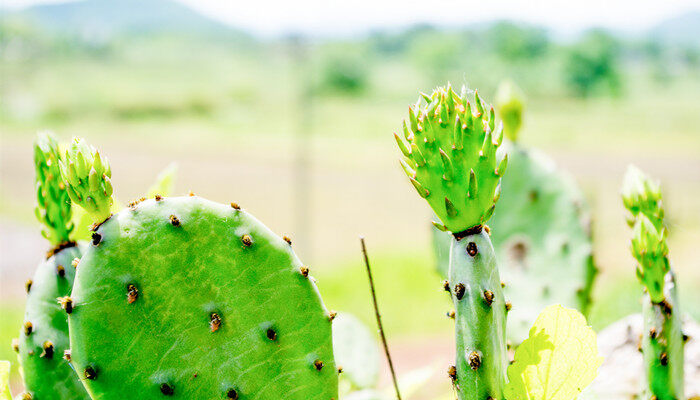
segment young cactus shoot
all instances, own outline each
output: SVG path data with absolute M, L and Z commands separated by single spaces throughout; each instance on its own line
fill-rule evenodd
M 107 159 L 100 156 L 99 152 L 79 138 L 74 138 L 70 148 L 66 151 L 65 158 L 60 163 L 60 169 L 62 178 L 67 185 L 67 190 L 71 200 L 86 210 L 98 224 L 108 218 L 111 214 L 113 188 L 111 182 L 111 169 Z
M 459 96 L 449 86 L 437 88 L 431 95 L 423 95 L 424 102 L 420 101 L 409 109 L 409 120 L 404 122 L 403 137 L 395 134 L 396 141 L 404 157 L 401 161 L 401 165 L 421 197 L 425 198 L 443 224 L 438 224 L 442 230 L 448 230 L 456 234 L 484 224 L 491 216 L 499 196 L 499 183 L 507 165 L 507 156 L 498 157 L 496 153 L 504 137 L 501 127 L 496 128 L 494 110 L 475 92 L 473 104 L 468 101 L 466 87 Z
M 59 145 L 54 136 L 48 132 L 40 132 L 34 145 L 34 159 L 36 175 L 36 183 L 37 205 L 35 212 L 37 218 L 44 226 L 42 234 L 52 245 L 57 246 L 71 241 L 69 237 L 74 227 L 71 221 L 71 201 L 65 186 L 61 180 L 59 163 L 60 157 Z
M 401 165 L 421 197 L 425 198 L 442 223 L 435 222 L 436 227 L 453 233 L 450 254 L 449 279 L 445 286 L 450 291 L 455 309 L 457 364 L 448 370 L 460 400 L 503 400 L 507 362 L 505 334 L 508 305 L 504 298 L 493 248 L 489 235 L 483 225 L 492 215 L 499 196 L 499 184 L 508 160 L 495 154 L 503 139 L 501 128 L 496 129 L 494 110 L 475 93 L 473 105 L 468 99 L 466 87 L 459 96 L 449 86 L 436 89 L 431 95 L 423 95 L 425 102 L 409 108 L 409 121 L 404 123 L 404 138 L 394 135 L 404 156 Z
M 642 348 L 647 380 L 646 395 L 648 399 L 663 400 L 684 399 L 684 340 L 681 328 L 681 314 L 676 293 L 675 277 L 670 265 L 666 240 L 667 233 L 664 223 L 664 212 L 659 184 L 653 181 L 637 168 L 631 166 L 626 174 L 622 194 L 623 202 L 629 213 L 628 222 L 633 228 L 633 236 L 631 242 L 631 251 L 638 264 L 636 274 L 645 289 L 643 304 L 644 328 L 647 333 L 642 338 Z

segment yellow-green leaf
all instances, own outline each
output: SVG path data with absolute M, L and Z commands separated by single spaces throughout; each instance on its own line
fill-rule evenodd
M 9 386 L 10 365 L 10 361 L 6 361 L 2 360 L 4 361 L 0 361 L 0 400 L 12 400 L 12 398 Z
M 585 317 L 576 310 L 564 308 L 560 305 L 552 305 L 541 312 L 529 333 L 529 337 L 516 350 L 514 363 L 509 366 L 508 371 L 509 382 L 506 387 L 506 399 L 511 400 L 574 400 L 595 378 L 602 359 L 598 352 L 595 333 L 587 324 Z

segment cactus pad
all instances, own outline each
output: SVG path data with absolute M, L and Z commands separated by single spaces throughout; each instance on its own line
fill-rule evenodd
M 69 317 L 73 365 L 93 398 L 104 400 L 119 400 L 130 397 L 154 399 L 337 399 L 337 375 L 333 355 L 331 332 L 332 315 L 325 310 L 313 280 L 293 252 L 289 242 L 277 236 L 237 205 L 225 206 L 197 197 L 148 199 L 116 214 L 101 224 L 94 233 L 92 245 L 81 259 L 72 296 L 73 309 Z
M 476 92 L 473 104 L 468 101 L 466 87 L 459 96 L 449 87 L 439 88 L 409 109 L 409 120 L 404 122 L 402 138 L 395 133 L 395 139 L 404 157 L 401 161 L 401 165 L 421 197 L 425 198 L 443 224 L 437 224 L 440 229 L 458 233 L 483 224 L 491 217 L 499 195 L 498 184 L 506 169 L 507 156 L 496 156 L 503 136 L 501 128 L 496 129 L 494 111 Z
M 80 381 L 68 362 L 63 359 L 64 351 L 69 349 L 68 326 L 67 316 L 56 299 L 70 295 L 75 273 L 74 260 L 80 257 L 80 250 L 74 244 L 57 252 L 39 265 L 32 280 L 27 282 L 28 294 L 23 325 L 18 343 L 19 359 L 22 368 L 26 393 L 31 395 L 32 400 L 85 400 L 90 399 Z

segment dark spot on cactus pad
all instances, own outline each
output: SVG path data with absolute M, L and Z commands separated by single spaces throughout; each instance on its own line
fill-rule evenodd
M 451 310 L 446 313 L 446 314 L 449 318 L 454 319 L 456 315 L 455 310 Z
M 98 374 L 96 368 L 92 366 L 87 366 L 84 371 L 84 375 L 85 379 L 92 380 L 98 379 L 97 378 Z
M 337 369 L 338 374 L 341 374 L 343 372 L 343 368 L 342 366 L 338 366 Z
M 672 315 L 673 310 L 673 306 L 665 299 L 659 304 L 661 306 L 664 313 L 670 316 L 671 315 Z
M 210 318 L 210 330 L 212 333 L 217 331 L 220 327 L 222 323 L 222 319 L 218 313 L 211 313 Z
M 67 296 L 59 298 L 58 297 L 58 301 L 62 308 L 67 314 L 71 314 L 73 310 L 73 301 L 71 297 Z
M 65 276 L 65 269 L 62 265 L 58 265 L 56 268 L 57 275 L 62 278 L 66 277 Z
M 468 356 L 468 360 L 470 367 L 473 370 L 477 370 L 481 365 L 481 361 L 482 363 L 481 357 L 478 352 L 474 351 L 472 351 Z
M 472 257 L 474 257 L 477 255 L 478 251 L 476 243 L 472 242 L 469 242 L 467 245 L 466 249 L 468 254 Z
M 21 400 L 33 400 L 33 395 L 31 393 L 27 392 L 23 392 L 20 396 Z
M 657 337 L 657 332 L 655 328 L 653 326 L 649 331 L 649 337 L 652 339 L 656 339 Z
M 77 269 L 78 265 L 79 265 L 80 259 L 78 258 L 74 258 L 71 263 L 73 267 Z
M 226 391 L 227 400 L 237 400 L 239 397 L 238 393 L 236 389 L 231 388 Z
M 71 350 L 69 349 L 65 350 L 64 349 L 63 359 L 64 359 L 69 362 L 71 362 Z
M 23 327 L 25 336 L 28 336 L 32 334 L 33 330 L 33 325 L 30 321 L 26 321 Z
M 162 200 L 163 199 L 161 195 L 157 194 L 154 197 L 155 201 L 157 201 L 157 202 Z
M 510 301 L 506 301 L 505 304 L 505 308 L 507 312 L 511 310 L 512 308 L 512 303 Z
M 539 197 L 539 192 L 536 190 L 531 190 L 528 196 L 530 201 L 533 202 L 537 201 Z
M 240 210 L 241 208 L 237 203 L 233 202 L 230 203 L 232 204 L 230 204 L 232 208 L 236 210 Z
M 305 266 L 303 266 L 299 268 L 299 271 L 303 277 L 308 277 L 309 275 L 309 268 Z
M 505 282 L 501 281 L 500 286 L 501 284 L 501 288 L 505 288 L 506 286 Z
M 128 208 L 133 209 L 140 203 L 146 200 L 145 197 L 142 197 L 138 199 L 130 202 L 127 204 Z
M 25 283 L 25 290 L 28 295 L 31 289 L 31 285 L 32 287 L 33 281 L 30 279 L 28 279 Z
M 453 365 L 451 365 L 448 369 L 447 373 L 453 383 L 455 382 L 457 378 L 457 374 L 456 367 Z
M 330 311 L 328 316 L 330 321 L 333 321 L 337 315 L 337 312 L 335 311 Z
M 485 290 L 482 294 L 484 300 L 488 306 L 491 306 L 494 300 L 494 296 L 493 292 L 489 290 Z
M 283 236 L 283 240 L 289 244 L 290 246 L 292 243 L 291 238 L 290 238 L 287 236 Z
M 15 339 L 12 339 L 12 349 L 17 353 L 19 353 L 19 341 L 17 338 L 13 338 Z
M 313 362 L 313 364 L 316 370 L 321 371 L 324 366 L 324 364 L 321 360 L 317 359 Z
M 244 246 L 248 247 L 252 245 L 252 239 L 250 235 L 249 235 L 246 234 L 241 237 L 241 242 L 242 242 Z
M 139 294 L 138 288 L 134 285 L 132 284 L 128 284 L 127 287 L 127 300 L 129 304 L 131 304 L 135 302 L 138 298 Z
M 269 340 L 274 341 L 277 339 L 277 335 L 276 331 L 272 328 L 268 328 L 266 331 L 266 336 Z
M 685 343 L 686 342 L 690 339 L 690 336 L 688 334 L 684 333 L 682 333 L 683 342 Z
M 451 291 L 449 281 L 447 280 L 445 280 L 442 282 L 443 288 L 445 291 L 449 292 Z
M 459 282 L 456 286 L 455 284 L 454 291 L 455 297 L 459 300 L 461 300 L 463 297 L 465 293 L 465 289 L 466 291 L 464 284 L 460 283 Z
M 172 226 L 177 227 L 181 226 L 180 225 L 180 222 L 178 218 L 176 216 L 172 215 L 170 215 L 169 219 Z
M 509 254 L 511 259 L 519 265 L 523 265 L 527 255 L 527 246 L 525 242 L 521 240 L 517 240 L 512 243 L 509 248 Z
M 662 366 L 666 366 L 668 363 L 668 356 L 666 352 L 664 352 L 660 354 L 659 360 Z
M 163 395 L 169 396 L 173 396 L 174 394 L 174 387 L 171 385 L 167 383 L 162 383 L 160 386 L 160 390 Z
M 42 347 L 43 351 L 40 357 L 45 358 L 52 359 L 54 354 L 54 346 L 52 342 L 50 341 L 45 341 Z
M 99 244 L 101 241 L 102 237 L 99 233 L 95 232 L 93 232 L 91 236 L 92 240 L 92 244 L 95 246 L 99 245 Z

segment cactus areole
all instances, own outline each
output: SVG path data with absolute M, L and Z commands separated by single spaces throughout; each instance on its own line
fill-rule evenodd
M 685 342 L 681 328 L 682 321 L 676 288 L 675 277 L 670 265 L 666 240 L 667 232 L 664 223 L 664 213 L 659 185 L 638 169 L 632 166 L 628 170 L 624 181 L 622 194 L 623 202 L 629 213 L 628 222 L 633 228 L 633 236 L 631 242 L 631 251 L 638 264 L 636 274 L 645 291 L 643 296 L 644 334 L 642 338 L 642 346 L 647 382 L 644 393 L 647 398 L 659 400 L 671 400 L 684 399 L 684 346 Z
M 507 163 L 507 156 L 496 153 L 503 139 L 502 127 L 496 128 L 494 110 L 475 93 L 473 103 L 469 101 L 466 87 L 459 96 L 449 87 L 436 89 L 431 95 L 423 95 L 417 104 L 409 108 L 409 120 L 403 123 L 403 136 L 395 135 L 398 146 L 403 155 L 401 165 L 420 196 L 426 200 L 441 221 L 433 223 L 440 229 L 452 233 L 448 287 L 455 306 L 457 357 L 454 373 L 450 375 L 460 400 L 502 400 L 507 366 L 505 335 L 507 306 L 504 299 L 492 244 L 484 225 L 492 215 L 499 197 L 499 184 Z
M 133 203 L 126 209 L 95 225 L 92 242 L 81 259 L 70 301 L 69 321 L 72 365 L 93 399 L 107 400 L 172 398 L 177 399 L 338 399 L 338 376 L 333 355 L 331 331 L 332 315 L 325 309 L 313 280 L 292 250 L 290 241 L 276 235 L 236 204 L 224 205 L 191 195 L 184 197 L 166 198 L 161 196 Z M 68 156 L 66 167 L 73 161 L 79 179 L 67 180 L 72 193 L 97 219 L 109 215 L 106 174 L 88 162 L 84 170 L 96 171 L 97 181 L 93 183 L 90 171 L 86 187 L 77 160 L 82 152 L 93 150 L 84 146 Z

